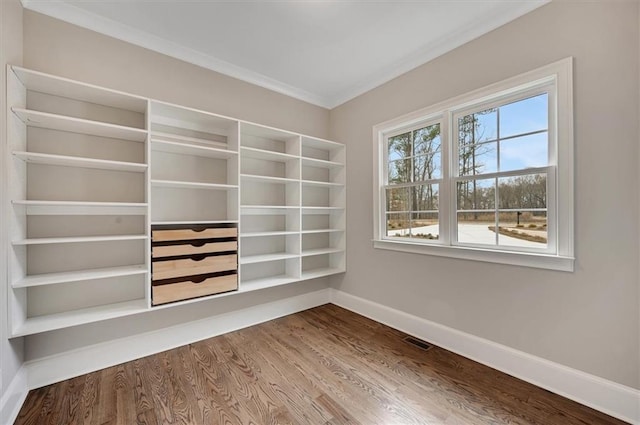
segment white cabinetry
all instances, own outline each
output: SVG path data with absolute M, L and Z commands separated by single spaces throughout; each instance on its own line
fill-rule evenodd
M 344 272 L 345 266 L 345 147 L 340 144 L 128 94 L 20 68 L 10 66 L 7 83 L 9 155 L 4 159 L 9 199 L 2 207 L 9 226 L 9 310 L 12 336 L 20 336 L 142 312 Z M 156 281 L 152 280 L 152 248 L 175 242 L 151 242 L 152 229 L 163 232 L 170 229 L 216 232 L 226 229 L 240 233 L 199 246 L 193 241 L 179 242 L 195 248 L 189 259 L 178 253 L 169 259 L 158 257 Z M 231 291 L 210 296 L 204 288 L 191 289 L 188 282 L 179 282 L 174 292 L 162 286 L 162 305 L 152 307 L 152 288 L 189 274 L 175 267 L 190 267 L 196 284 L 203 280 L 214 291 Z M 200 298 L 177 299 L 182 291 Z M 198 253 L 215 242 L 217 247 L 202 255 Z

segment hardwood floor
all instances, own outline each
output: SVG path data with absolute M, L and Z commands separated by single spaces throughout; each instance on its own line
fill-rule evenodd
M 509 376 L 437 347 L 424 351 L 402 340 L 407 335 L 333 305 L 326 305 L 266 323 L 106 369 L 31 391 L 23 406 L 16 424 L 58 425 L 69 424 L 244 424 L 266 425 L 271 424 L 353 425 L 428 424 L 458 425 L 465 424 L 591 424 L 622 424 L 622 422 Z

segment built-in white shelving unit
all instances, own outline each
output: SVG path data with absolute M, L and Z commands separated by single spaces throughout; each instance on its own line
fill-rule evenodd
M 7 86 L 9 155 L 4 159 L 9 179 L 9 200 L 1 210 L 9 219 L 9 315 L 12 336 L 22 336 L 226 296 L 322 277 L 345 271 L 345 148 L 341 144 L 116 91 L 17 67 L 9 67 Z
M 12 336 L 26 335 L 145 310 L 148 268 L 145 258 L 148 205 L 146 189 L 147 160 L 146 153 L 148 100 L 138 97 L 12 66 L 8 73 L 7 90 L 9 109 L 8 117 L 9 157 L 4 160 L 9 174 L 10 204 L 5 206 L 10 228 L 9 269 L 9 305 Z

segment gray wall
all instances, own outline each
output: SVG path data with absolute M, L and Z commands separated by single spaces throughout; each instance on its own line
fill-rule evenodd
M 135 46 L 25 9 L 24 14 L 24 67 L 161 100 L 202 109 L 229 116 L 324 138 L 329 134 L 329 111 L 325 109 Z M 205 302 L 35 335 L 25 338 L 25 360 L 32 360 L 88 345 L 159 329 L 258 304 L 314 291 L 328 286 L 328 278 Z
M 631 387 L 640 388 L 638 237 L 638 217 L 639 15 L 637 2 L 553 2 L 351 101 L 331 111 L 331 138 L 347 143 L 348 179 L 348 274 L 332 279 L 332 285 L 346 292 L 539 356 Z M 372 170 L 372 126 L 379 123 L 569 56 L 574 56 L 576 191 L 575 239 L 577 260 L 575 274 L 459 260 L 372 249 Z
M 0 158 L 5 158 L 6 135 L 6 64 L 22 64 L 22 9 L 19 0 L 1 0 L 0 5 L 0 67 L 0 117 Z M 0 340 L 0 398 L 4 395 L 7 387 L 22 364 L 23 356 L 23 342 L 21 338 L 14 340 L 7 340 L 8 330 L 7 325 L 6 302 L 7 293 L 6 289 L 7 281 L 7 232 L 4 212 L 0 210 Z M 5 201 L 6 167 L 2 166 L 0 170 L 0 201 L 3 209 L 6 205 Z

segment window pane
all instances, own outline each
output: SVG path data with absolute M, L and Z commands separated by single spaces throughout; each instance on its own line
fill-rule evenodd
M 431 211 L 438 210 L 438 199 L 439 193 L 437 183 L 432 185 L 420 185 L 412 187 L 410 189 L 412 193 L 412 211 Z
M 457 183 L 457 210 L 486 210 L 495 209 L 495 179 L 476 179 L 472 180 L 461 181 Z
M 438 152 L 429 153 L 425 155 L 420 155 L 413 158 L 414 162 L 414 181 L 417 182 L 433 179 L 437 179 L 441 177 L 441 154 L 438 150 Z
M 405 183 L 411 181 L 411 159 L 401 159 L 403 160 L 391 161 L 389 163 L 389 173 L 388 180 L 390 184 L 397 183 Z
M 411 133 L 407 133 L 396 136 L 388 138 L 388 160 L 391 161 L 404 158 L 411 156 L 411 141 L 410 139 Z
M 402 188 L 386 189 L 386 211 L 390 212 L 397 211 L 403 211 L 407 212 L 411 210 L 410 201 L 410 188 Z
M 504 246 L 518 247 L 537 248 L 543 249 L 547 247 L 547 221 L 546 212 L 537 211 L 533 212 L 529 211 L 517 212 L 501 212 L 498 214 L 499 220 L 499 227 L 498 244 Z M 495 231 L 495 226 L 491 229 Z
M 457 242 L 473 244 L 496 245 L 496 236 L 491 227 L 495 228 L 495 211 L 489 210 L 485 212 L 459 212 L 457 215 Z
M 508 171 L 528 168 L 533 167 L 539 167 L 548 165 L 548 133 L 544 132 L 527 136 L 519 137 L 500 141 L 500 171 Z
M 475 175 L 485 173 L 497 172 L 497 142 L 489 142 L 489 143 L 465 145 L 466 146 L 460 146 L 459 153 L 459 176 Z
M 547 179 L 545 174 L 535 174 L 522 176 L 498 178 L 498 187 L 499 209 L 523 209 L 546 208 Z
M 497 119 L 497 109 L 489 109 L 473 114 L 475 129 L 475 142 L 478 143 L 485 141 L 494 140 L 497 138 L 497 128 L 498 124 Z
M 413 131 L 414 149 L 414 155 L 433 153 L 440 150 L 441 143 L 440 134 L 440 124 L 435 124 L 424 128 Z
M 410 215 L 407 213 L 391 213 L 386 215 L 387 219 L 386 228 L 386 235 L 394 237 L 402 236 L 406 236 L 410 234 Z
M 545 93 L 540 95 L 508 104 L 499 108 L 500 120 L 500 138 L 542 130 L 548 130 L 548 95 Z
M 413 212 L 411 215 L 411 227 L 410 238 L 419 239 L 424 241 L 429 240 L 438 240 L 439 236 L 438 212 Z

